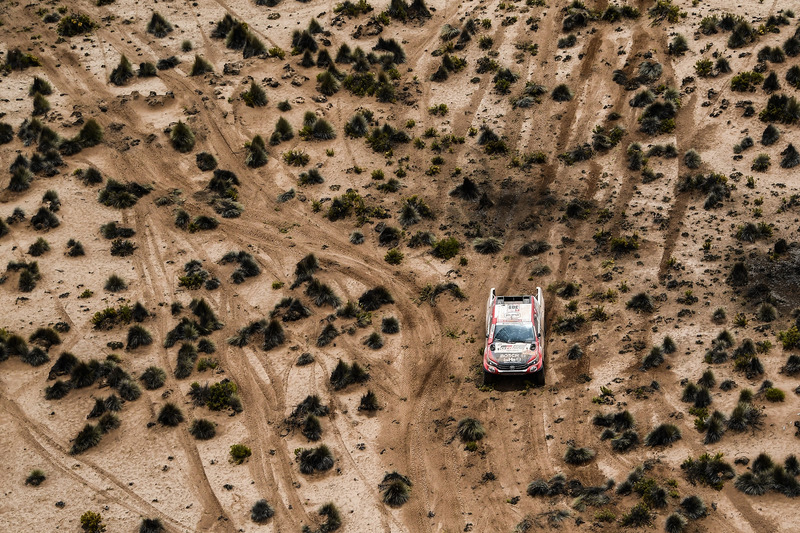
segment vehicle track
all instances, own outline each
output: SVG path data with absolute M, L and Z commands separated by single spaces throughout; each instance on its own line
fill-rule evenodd
M 118 480 L 115 476 L 84 456 L 79 459 L 69 455 L 66 449 L 57 442 L 49 433 L 45 426 L 31 421 L 13 400 L 9 399 L 5 392 L 0 392 L 0 403 L 4 412 L 11 416 L 17 423 L 19 434 L 22 435 L 28 445 L 34 448 L 51 464 L 58 469 L 61 473 L 74 479 L 79 483 L 91 489 L 96 493 L 137 514 L 160 518 L 167 526 L 182 531 L 186 530 L 187 526 L 176 521 L 142 498 L 125 484 Z M 111 485 L 126 496 L 120 498 L 94 482 L 79 474 L 77 470 L 68 465 L 67 462 L 73 463 L 77 461 L 90 467 L 92 472 L 100 477 L 106 485 Z

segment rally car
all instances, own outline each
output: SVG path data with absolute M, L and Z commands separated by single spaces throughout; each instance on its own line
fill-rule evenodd
M 509 375 L 529 376 L 535 385 L 544 385 L 545 380 L 544 357 L 544 330 L 545 306 L 541 288 L 537 287 L 536 295 L 508 296 L 497 296 L 495 288 L 491 289 L 487 303 L 486 320 L 486 341 L 483 364 L 485 382 L 491 382 L 496 376 Z

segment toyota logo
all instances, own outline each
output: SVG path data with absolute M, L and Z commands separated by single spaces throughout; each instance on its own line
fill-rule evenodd
M 510 365 L 509 369 L 511 370 L 515 370 L 517 368 L 513 365 Z

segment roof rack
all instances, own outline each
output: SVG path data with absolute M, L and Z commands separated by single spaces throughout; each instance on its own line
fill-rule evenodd
M 532 297 L 529 295 L 523 295 L 521 296 L 497 296 L 497 304 L 512 303 L 532 304 Z

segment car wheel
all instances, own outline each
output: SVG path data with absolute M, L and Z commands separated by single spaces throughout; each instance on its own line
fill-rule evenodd
M 533 381 L 534 385 L 539 386 L 544 386 L 545 384 L 545 369 L 543 365 L 542 368 L 537 372 L 533 374 Z
M 483 385 L 486 386 L 490 386 L 494 384 L 495 380 L 495 375 L 489 372 L 484 371 L 483 378 Z

